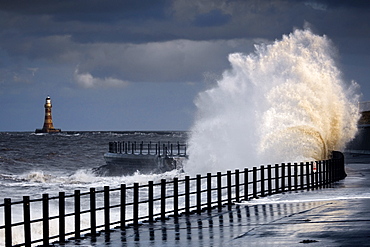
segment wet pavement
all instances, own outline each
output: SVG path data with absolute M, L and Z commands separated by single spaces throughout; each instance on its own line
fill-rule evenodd
M 117 230 L 107 233 L 102 232 L 95 240 L 90 237 L 81 240 L 67 242 L 65 246 L 189 246 L 370 246 L 370 165 L 358 163 L 348 160 L 353 163 L 347 165 L 347 171 L 348 177 L 330 187 L 307 191 L 288 192 L 283 194 L 250 201 L 244 204 L 233 205 L 210 211 L 205 211 L 200 214 L 183 215 L 177 218 L 170 218 L 163 222 L 159 221 L 149 224 L 144 224 L 136 228 L 132 227 L 128 228 L 124 231 Z

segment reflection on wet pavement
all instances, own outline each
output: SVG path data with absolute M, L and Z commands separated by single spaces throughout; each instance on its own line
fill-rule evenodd
M 209 211 L 205 211 L 200 214 L 182 215 L 178 217 L 171 217 L 165 221 L 158 221 L 151 223 L 145 223 L 138 227 L 130 227 L 122 231 L 117 229 L 110 232 L 103 232 L 96 238 L 87 237 L 81 240 L 67 242 L 63 246 L 146 246 L 184 246 L 189 247 L 206 246 L 301 246 L 306 244 L 310 246 L 369 246 L 370 240 L 370 199 L 368 192 L 370 181 L 370 169 L 366 166 L 354 165 L 347 178 L 332 187 L 314 191 L 293 192 L 259 199 L 236 205 L 231 205 Z M 302 203 L 301 198 L 307 198 Z M 311 197 L 312 201 L 306 200 Z

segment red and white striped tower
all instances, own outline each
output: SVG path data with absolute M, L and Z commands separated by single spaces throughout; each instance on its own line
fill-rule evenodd
M 45 117 L 44 124 L 42 129 L 36 129 L 35 133 L 46 133 L 55 132 L 59 132 L 62 130 L 60 129 L 55 129 L 53 125 L 51 111 L 52 106 L 50 97 L 48 96 L 46 99 L 45 106 L 44 104 L 45 112 Z

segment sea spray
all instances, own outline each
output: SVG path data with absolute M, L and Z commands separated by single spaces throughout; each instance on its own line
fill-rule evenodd
M 229 55 L 231 69 L 224 72 L 222 79 L 217 82 L 217 86 L 200 93 L 195 102 L 198 109 L 196 120 L 191 130 L 191 135 L 189 141 L 189 159 L 184 170 L 189 173 L 200 173 L 222 171 L 229 169 L 257 166 L 261 163 L 278 163 L 283 162 L 326 159 L 332 150 L 343 150 L 347 142 L 353 139 L 357 131 L 357 123 L 359 116 L 357 105 L 358 97 L 355 92 L 356 83 L 346 86 L 334 61 L 335 51 L 328 37 L 315 35 L 309 30 L 295 30 L 294 32 L 273 43 L 257 45 L 254 53 L 247 55 L 238 53 Z

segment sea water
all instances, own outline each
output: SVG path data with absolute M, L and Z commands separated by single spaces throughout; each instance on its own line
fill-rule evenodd
M 107 177 L 103 174 L 99 174 L 99 168 L 106 165 L 103 155 L 108 151 L 108 146 L 109 142 L 114 141 L 159 142 L 186 142 L 187 136 L 187 132 L 169 132 L 68 132 L 52 134 L 38 134 L 27 132 L 4 132 L 0 133 L 0 198 L 10 197 L 14 199 L 20 199 L 24 195 L 33 196 L 40 195 L 44 193 L 54 193 L 60 191 L 74 191 L 74 189 L 87 189 L 91 187 L 102 187 L 106 185 L 118 186 L 122 183 L 144 182 L 144 181 L 160 179 L 166 176 L 162 174 L 142 175 L 138 172 L 133 176 L 123 176 L 121 173 L 111 177 Z
M 108 145 L 110 141 L 151 142 L 186 142 L 188 133 L 176 131 L 167 131 L 165 132 L 66 132 L 51 134 L 37 134 L 30 132 L 0 132 L 0 203 L 3 203 L 4 198 L 11 198 L 13 202 L 22 200 L 24 196 L 28 196 L 32 199 L 40 199 L 43 194 L 49 194 L 49 197 L 56 197 L 60 191 L 70 196 L 76 190 L 87 193 L 91 187 L 100 190 L 105 186 L 112 188 L 119 188 L 122 183 L 131 186 L 135 183 L 146 184 L 150 181 L 157 183 L 164 179 L 171 179 L 176 176 L 181 176 L 177 170 L 161 174 L 142 174 L 138 171 L 133 176 L 127 176 L 120 174 L 115 174 L 107 176 L 99 171 L 106 165 L 103 155 L 108 151 Z M 31 218 L 42 218 L 42 204 L 33 202 L 31 206 Z M 22 221 L 22 204 L 12 207 L 13 216 L 12 223 Z M 13 241 L 17 243 L 23 242 L 23 227 L 13 228 Z M 42 225 L 33 224 L 32 233 L 33 240 L 42 238 Z M 58 215 L 57 199 L 50 202 L 50 216 Z M 58 221 L 52 221 L 50 225 L 50 236 L 58 235 Z M 73 212 L 73 199 L 66 199 L 66 213 Z M 81 210 L 89 210 L 88 197 L 82 199 Z M 119 204 L 120 196 L 111 194 L 111 204 Z M 84 216 L 81 220 L 82 228 L 87 228 L 89 224 L 89 218 Z M 69 232 L 74 230 L 72 218 L 69 218 L 67 224 Z M 0 230 L 0 247 L 5 243 L 3 230 Z M 97 207 L 103 206 L 103 197 L 97 197 Z M 0 225 L 4 224 L 4 212 L 0 209 Z M 103 224 L 104 217 L 97 214 L 97 224 Z M 119 217 L 118 212 L 112 211 L 112 218 L 116 221 Z

